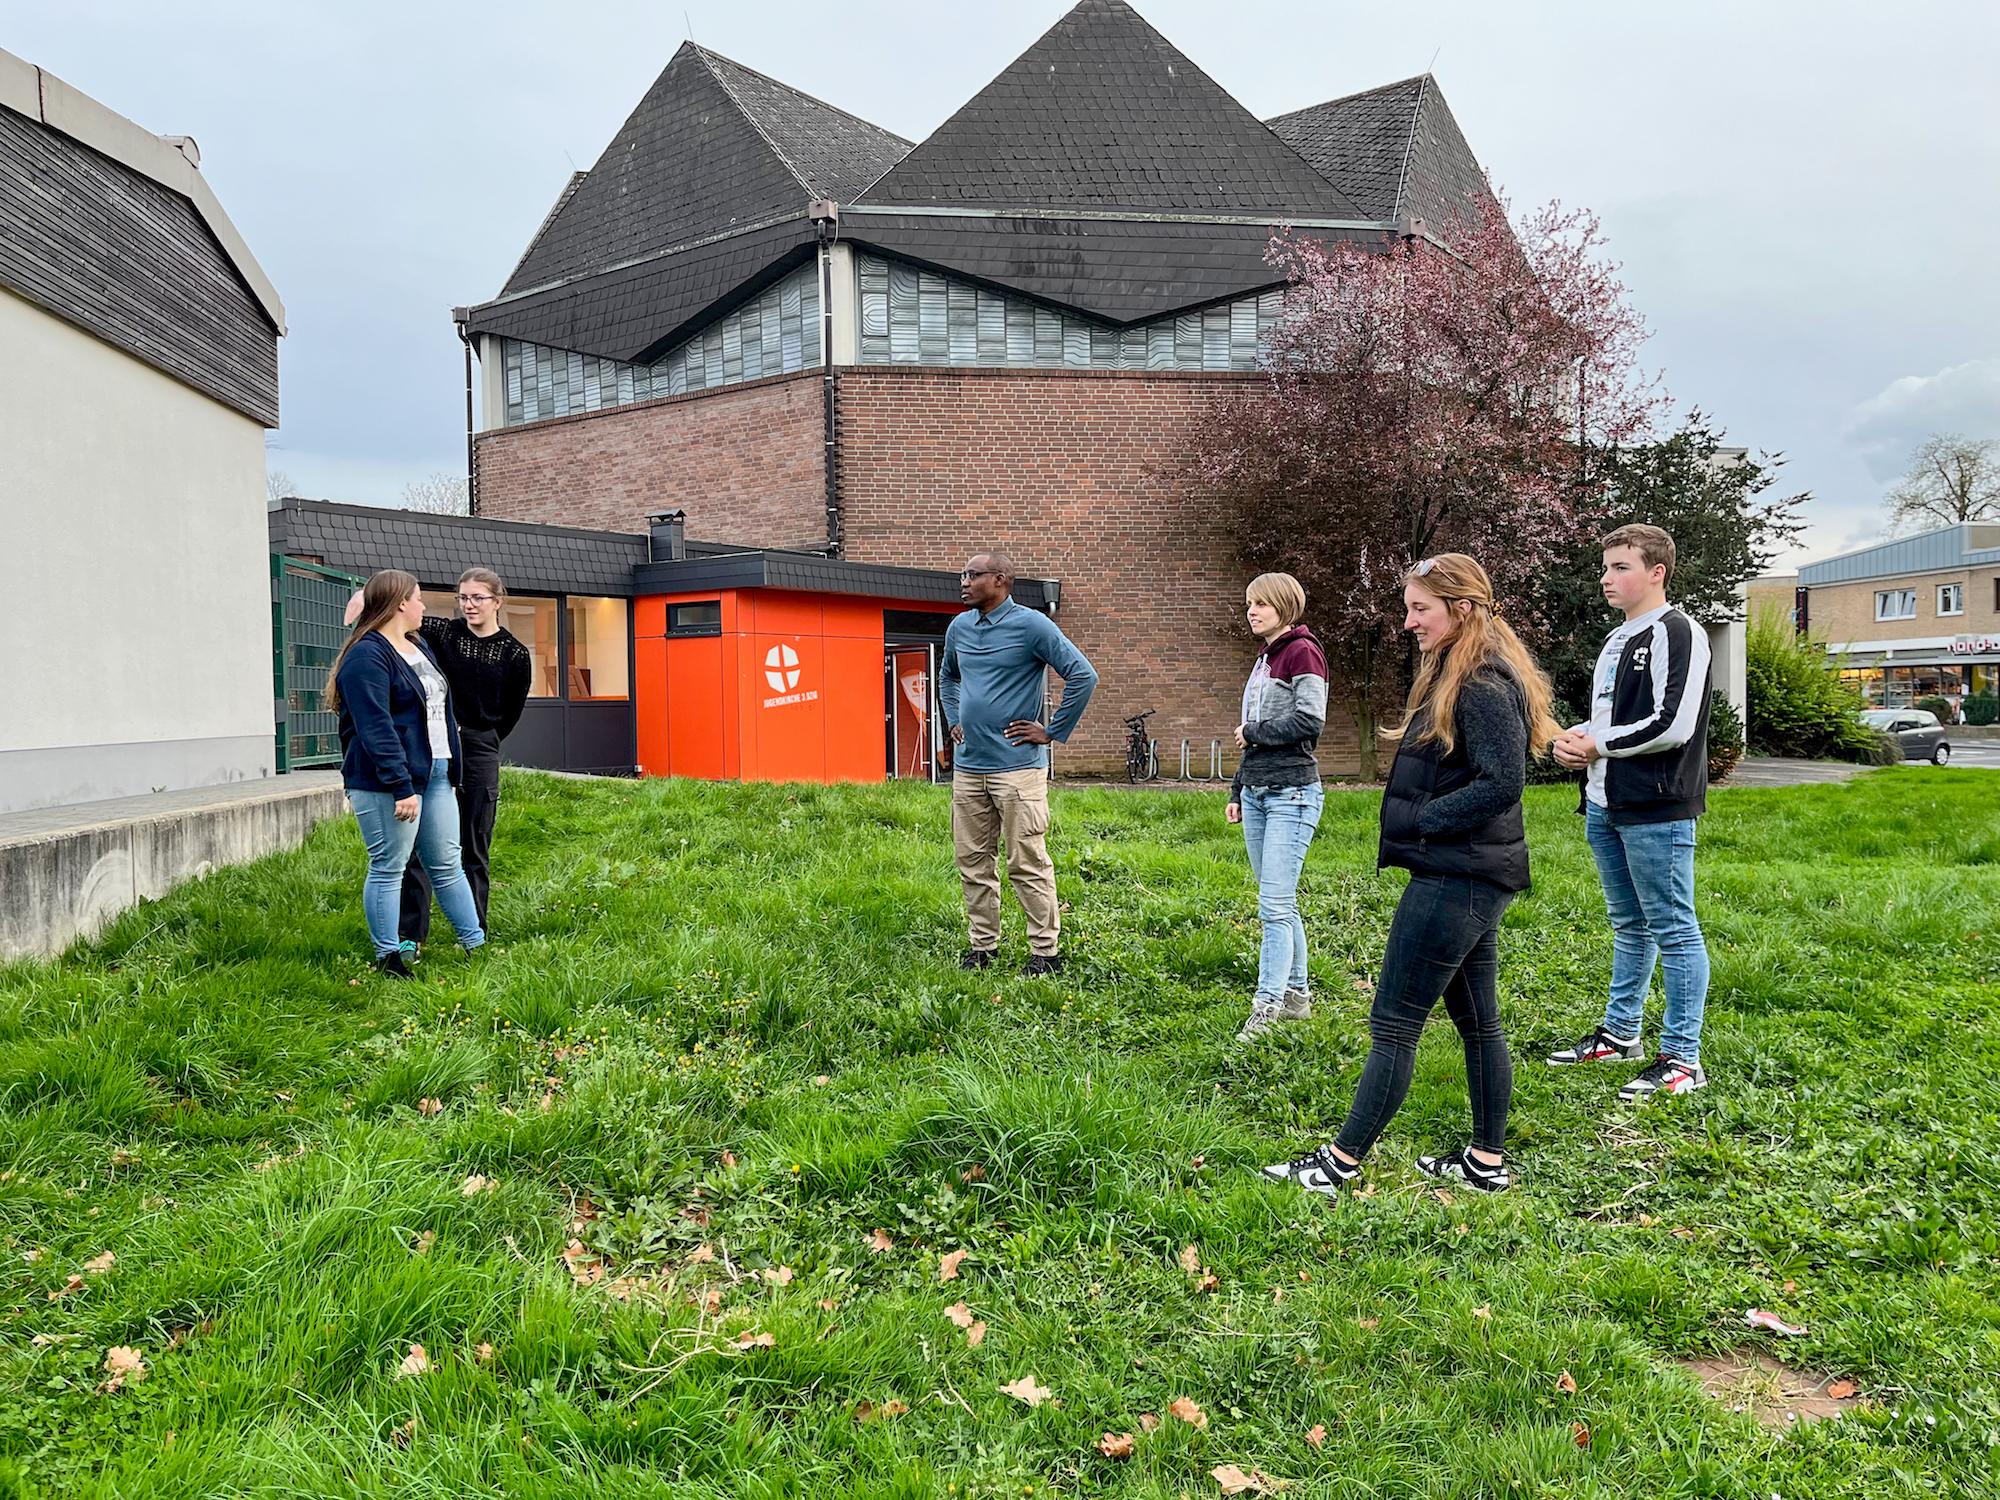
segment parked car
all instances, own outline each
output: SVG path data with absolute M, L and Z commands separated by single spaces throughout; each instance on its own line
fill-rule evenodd
M 1871 727 L 1892 734 L 1900 744 L 1905 760 L 1926 759 L 1939 766 L 1948 765 L 1952 750 L 1946 739 L 1946 730 L 1933 711 L 1914 709 L 1871 709 L 1861 713 L 1862 720 Z

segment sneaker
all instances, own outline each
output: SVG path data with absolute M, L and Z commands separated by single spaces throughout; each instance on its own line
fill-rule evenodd
M 1498 1192 L 1506 1190 L 1512 1183 L 1505 1164 L 1490 1166 L 1474 1159 L 1466 1149 L 1440 1156 L 1420 1156 L 1416 1162 L 1417 1169 L 1430 1177 L 1459 1182 L 1482 1192 Z
M 1280 1003 L 1259 999 L 1253 999 L 1249 1015 L 1234 1038 L 1239 1043 L 1247 1043 L 1268 1030 L 1282 1018 Z
M 414 964 L 420 961 L 422 949 L 420 944 L 410 939 L 402 939 L 399 944 L 399 951 L 406 964 Z
M 996 950 L 985 950 L 969 949 L 961 955 L 958 966 L 963 970 L 982 970 L 991 966 L 997 957 Z
M 375 969 L 386 976 L 397 979 L 410 980 L 416 977 L 406 961 L 406 955 L 399 949 L 377 958 L 374 963 Z
M 1550 1066 L 1561 1066 L 1587 1062 L 1619 1062 L 1640 1060 L 1644 1054 L 1639 1038 L 1622 1040 L 1600 1026 L 1570 1046 L 1549 1055 L 1546 1060 Z
M 1707 1082 L 1705 1074 L 1699 1065 L 1662 1055 L 1620 1089 L 1619 1100 L 1624 1103 L 1639 1102 L 1657 1093 L 1686 1094 L 1705 1087 Z
M 1053 976 L 1060 973 L 1064 967 L 1064 958 L 1058 954 L 1032 954 L 1022 970 L 1023 976 L 1031 978 Z
M 1347 1163 L 1334 1156 L 1329 1148 L 1323 1147 L 1292 1161 L 1265 1166 L 1261 1170 L 1262 1177 L 1277 1182 L 1287 1182 L 1327 1197 L 1337 1197 L 1342 1188 L 1358 1181 L 1361 1173 L 1359 1165 Z
M 1279 1007 L 1277 1019 L 1281 1021 L 1304 1021 L 1311 1019 L 1312 1009 L 1310 995 L 1306 991 L 1288 988 Z

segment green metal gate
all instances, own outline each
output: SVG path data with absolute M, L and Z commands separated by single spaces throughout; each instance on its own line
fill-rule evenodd
M 274 652 L 276 759 L 278 772 L 338 764 L 341 758 L 337 713 L 321 707 L 330 667 L 346 636 L 342 618 L 348 600 L 361 581 L 344 573 L 275 553 L 271 557 L 271 600 Z

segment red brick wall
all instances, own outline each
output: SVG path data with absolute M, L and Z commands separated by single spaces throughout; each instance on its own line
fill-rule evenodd
M 687 535 L 700 540 L 780 547 L 823 548 L 826 538 L 821 383 L 814 371 L 483 433 L 476 439 L 479 513 L 494 518 L 641 532 L 648 512 L 681 507 L 687 512 Z
M 1068 774 L 1123 770 L 1123 717 L 1152 707 L 1163 773 L 1177 771 L 1180 739 L 1193 739 L 1197 773 L 1206 769 L 1210 740 L 1222 739 L 1231 770 L 1243 682 L 1254 654 L 1241 618 L 1244 571 L 1218 518 L 1179 492 L 1173 470 L 1182 439 L 1210 403 L 1249 377 L 1152 373 L 850 368 L 840 371 L 838 391 L 839 477 L 846 555 L 853 560 L 956 569 L 973 553 L 995 547 L 1011 555 L 1020 573 L 1062 580 L 1059 624 L 1100 670 L 1100 686 L 1081 728 L 1057 763 Z M 1359 765 L 1352 724 L 1336 708 L 1320 750 L 1327 771 L 1352 771 Z

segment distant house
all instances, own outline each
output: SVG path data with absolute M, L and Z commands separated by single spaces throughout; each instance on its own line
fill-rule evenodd
M 202 177 L 194 141 L 154 135 L 21 58 L 0 50 L 0 644 L 0 812 L 269 776 L 274 758 L 269 564 L 265 531 L 265 430 L 278 423 L 277 339 L 285 332 L 283 304 Z
M 1004 547 L 1023 572 L 1059 584 L 1061 623 L 1104 673 L 1099 699 L 1064 758 L 1071 769 L 1123 768 L 1122 716 L 1153 707 L 1166 761 L 1187 737 L 1204 764 L 1210 740 L 1230 741 L 1249 655 L 1240 617 L 1243 577 L 1226 519 L 1182 493 L 1172 467 L 1183 442 L 1214 401 L 1251 381 L 1282 291 L 1265 251 L 1279 228 L 1386 247 L 1407 236 L 1444 237 L 1487 191 L 1479 166 L 1429 74 L 1260 120 L 1122 0 L 1084 0 L 918 144 L 693 43 L 682 45 L 591 169 L 568 178 L 499 295 L 456 314 L 483 368 L 474 498 L 479 515 L 637 533 L 654 510 L 685 510 L 688 536 L 736 546 L 816 552 L 851 563 L 956 571 L 971 552 Z M 1354 729 L 1338 718 L 1321 745 L 1330 770 L 1356 764 Z

